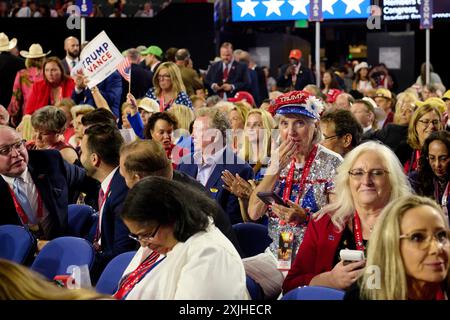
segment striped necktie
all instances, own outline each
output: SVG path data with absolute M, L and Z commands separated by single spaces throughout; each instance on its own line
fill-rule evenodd
M 15 178 L 13 184 L 13 190 L 17 200 L 26 214 L 29 219 L 29 223 L 33 224 L 37 224 L 37 220 L 28 198 L 25 192 L 22 184 L 25 183 L 22 178 Z

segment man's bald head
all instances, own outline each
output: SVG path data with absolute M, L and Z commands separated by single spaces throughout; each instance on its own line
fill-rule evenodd
M 80 47 L 78 39 L 72 36 L 69 37 L 64 40 L 64 48 L 68 56 L 72 57 L 73 58 L 77 58 L 79 55 L 80 51 Z
M 28 153 L 22 140 L 20 134 L 10 127 L 2 125 L 0 125 L 0 174 L 11 177 L 17 177 L 21 175 L 25 170 L 27 166 L 28 162 Z

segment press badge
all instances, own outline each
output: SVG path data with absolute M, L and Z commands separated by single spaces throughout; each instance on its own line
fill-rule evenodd
M 291 268 L 293 253 L 293 242 L 294 236 L 292 231 L 281 231 L 280 234 L 279 238 L 278 257 L 278 263 L 277 268 L 280 270 L 288 270 Z

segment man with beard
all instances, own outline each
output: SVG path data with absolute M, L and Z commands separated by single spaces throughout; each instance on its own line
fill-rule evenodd
M 128 189 L 124 179 L 120 174 L 119 169 L 120 149 L 123 143 L 123 139 L 118 129 L 106 124 L 95 124 L 85 129 L 83 137 L 81 141 L 81 155 L 80 160 L 88 175 L 101 183 L 101 187 L 98 199 L 98 208 L 99 216 L 94 237 L 94 239 L 87 239 L 92 242 L 96 251 L 95 259 L 91 274 L 93 283 L 95 283 L 110 260 L 119 254 L 136 249 L 136 245 L 134 241 L 128 237 L 129 231 L 119 216 L 122 209 L 123 203 L 128 192 Z
M 70 73 L 72 69 L 79 61 L 80 47 L 78 39 L 72 36 L 69 37 L 64 40 L 64 48 L 66 52 L 66 56 L 62 61 L 63 66 L 66 74 L 70 75 Z

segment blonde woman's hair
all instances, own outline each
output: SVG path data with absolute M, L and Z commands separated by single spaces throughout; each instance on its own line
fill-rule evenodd
M 421 117 L 430 112 L 434 112 L 439 118 L 439 127 L 436 129 L 441 130 L 442 128 L 442 124 L 441 122 L 442 116 L 439 110 L 434 106 L 427 104 L 416 109 L 416 110 L 412 116 L 409 124 L 408 131 L 407 143 L 415 150 L 420 150 L 422 146 L 421 147 L 416 127 Z
M 26 58 L 25 61 L 25 66 L 27 69 L 32 67 L 36 67 L 36 68 L 41 70 L 45 59 L 45 57 L 40 57 L 42 58 Z
M 373 273 L 364 272 L 362 277 L 358 281 L 360 288 L 360 296 L 362 299 L 375 300 L 408 300 L 408 281 L 400 249 L 400 228 L 401 222 L 406 212 L 412 209 L 422 206 L 427 206 L 432 208 L 439 212 L 442 217 L 447 228 L 448 228 L 448 223 L 437 203 L 431 199 L 414 195 L 399 198 L 389 204 L 381 213 L 376 224 L 368 245 L 366 268 L 372 266 L 378 266 L 380 269 L 380 283 L 381 287 L 376 289 L 369 286 L 372 282 Z M 447 283 L 450 284 L 450 277 L 447 273 Z
M 417 96 L 411 93 L 412 92 L 405 92 L 407 91 L 400 93 L 397 97 L 397 102 L 395 106 L 394 121 L 395 124 L 398 124 L 399 120 L 401 116 L 401 108 L 403 104 L 410 104 L 414 111 L 416 108 L 415 104 L 418 100 Z
M 234 103 L 233 104 L 233 108 L 229 110 L 227 115 L 228 115 L 233 111 L 237 111 L 240 116 L 243 120 L 244 123 L 246 123 L 248 112 L 249 112 L 251 108 L 247 107 L 250 105 L 247 103 L 240 102 L 236 102 Z
M 173 104 L 171 108 L 167 111 L 171 114 L 177 119 L 179 127 L 177 128 L 182 129 L 189 131 L 189 127 L 191 123 L 191 122 L 195 120 L 195 116 L 193 111 L 188 107 L 183 105 L 177 104 Z
M 389 148 L 377 142 L 370 141 L 360 145 L 348 153 L 341 164 L 337 169 L 337 173 L 335 179 L 335 201 L 322 208 L 316 215 L 317 220 L 326 214 L 330 214 L 332 222 L 339 230 L 343 230 L 349 218 L 353 217 L 355 209 L 354 202 L 351 192 L 349 182 L 350 177 L 349 172 L 360 156 L 368 152 L 375 152 L 382 160 L 382 164 L 385 170 L 387 170 L 391 189 L 389 202 L 403 196 L 410 195 L 412 191 L 406 176 L 403 171 L 402 166 L 397 157 Z
M 0 300 L 82 300 L 109 299 L 113 297 L 100 294 L 92 290 L 84 289 L 68 289 L 59 287 L 55 284 L 47 280 L 41 275 L 24 266 L 18 264 L 4 259 L 0 259 Z
M 77 105 L 71 108 L 70 111 L 72 115 L 73 120 L 74 119 L 79 115 L 81 114 L 82 115 L 86 114 L 96 109 L 92 106 L 87 104 L 80 104 L 82 105 Z
M 264 133 L 263 138 L 263 142 L 258 144 L 258 161 L 263 162 L 264 159 L 271 156 L 271 133 L 274 126 L 274 121 L 270 113 L 264 110 L 260 109 L 252 109 L 247 115 L 247 120 L 245 121 L 244 132 L 246 131 L 249 116 L 253 114 L 259 114 L 262 120 Z M 252 151 L 247 134 L 244 134 L 244 141 L 243 146 L 240 150 L 240 157 L 248 162 L 252 159 Z M 262 145 L 262 148 L 259 147 Z
M 172 92 L 176 97 L 181 91 L 186 92 L 186 88 L 182 79 L 179 67 L 175 63 L 171 62 L 165 62 L 160 64 L 155 73 L 153 77 L 153 82 L 155 90 L 155 96 L 158 97 L 161 93 L 161 88 L 160 88 L 158 76 L 162 69 L 166 69 L 171 78 L 172 86 Z

